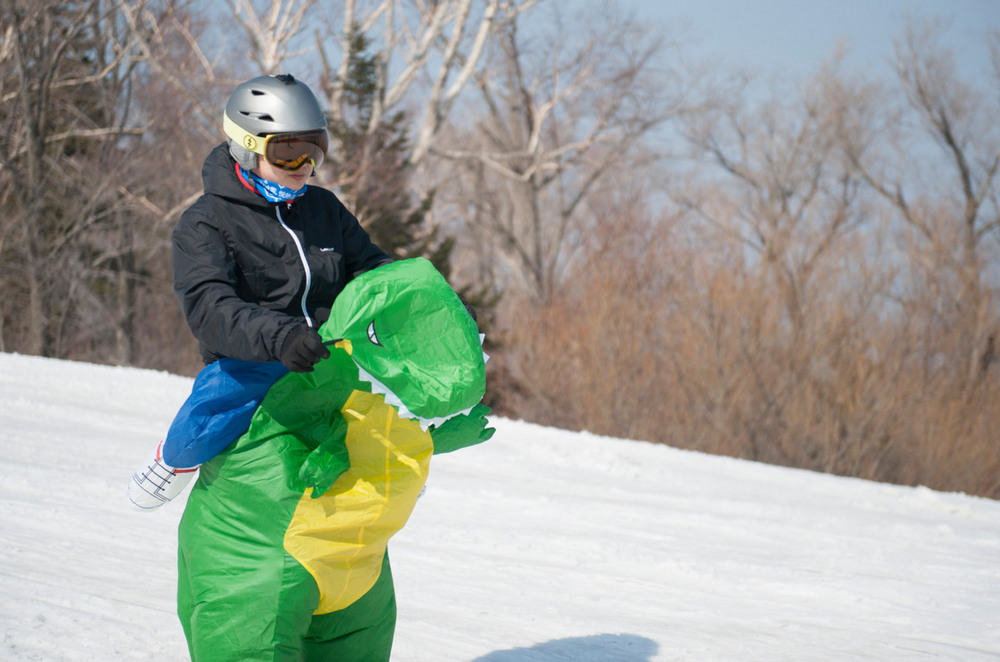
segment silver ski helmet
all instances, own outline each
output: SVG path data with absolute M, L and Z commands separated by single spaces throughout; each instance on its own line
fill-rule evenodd
M 257 156 L 263 156 L 272 164 L 292 171 L 311 161 L 316 168 L 324 161 L 329 144 L 326 119 L 311 89 L 290 74 L 272 76 L 267 75 L 254 78 L 237 86 L 227 102 L 223 123 L 233 157 L 247 170 L 257 166 Z

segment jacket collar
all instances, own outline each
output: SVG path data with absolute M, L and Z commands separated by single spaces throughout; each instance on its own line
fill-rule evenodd
M 202 179 L 205 193 L 222 197 L 240 204 L 251 206 L 266 207 L 271 206 L 261 195 L 245 186 L 239 179 L 236 173 L 236 164 L 229 152 L 227 143 L 222 143 L 214 148 L 207 157 L 202 168 Z

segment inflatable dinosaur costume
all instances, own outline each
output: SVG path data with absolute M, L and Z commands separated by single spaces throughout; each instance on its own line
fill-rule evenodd
M 331 358 L 320 362 L 313 373 L 288 373 L 271 386 L 243 435 L 203 466 L 188 500 L 179 531 L 179 611 L 193 661 L 307 660 L 388 661 L 395 624 L 395 599 L 387 552 L 387 540 L 404 526 L 426 481 L 431 456 L 487 440 L 494 431 L 486 426 L 484 357 L 477 328 L 458 297 L 428 261 L 415 259 L 388 264 L 354 279 L 335 301 L 329 320 L 318 331 L 331 347 Z

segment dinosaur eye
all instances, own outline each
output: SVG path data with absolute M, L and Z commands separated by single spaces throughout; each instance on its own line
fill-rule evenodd
M 367 329 L 367 334 L 370 341 L 375 345 L 382 346 L 382 344 L 379 339 L 376 333 L 374 319 L 369 325 Z

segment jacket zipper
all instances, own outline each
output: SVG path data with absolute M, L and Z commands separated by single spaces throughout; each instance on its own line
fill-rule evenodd
M 304 269 L 305 275 L 305 288 L 301 300 L 301 309 L 306 322 L 309 327 L 314 327 L 313 321 L 307 310 L 307 298 L 311 289 L 312 277 L 311 271 L 302 245 L 299 239 L 295 233 L 285 222 L 280 211 L 280 203 L 275 206 L 277 219 L 281 225 L 291 237 L 298 251 L 300 259 Z

